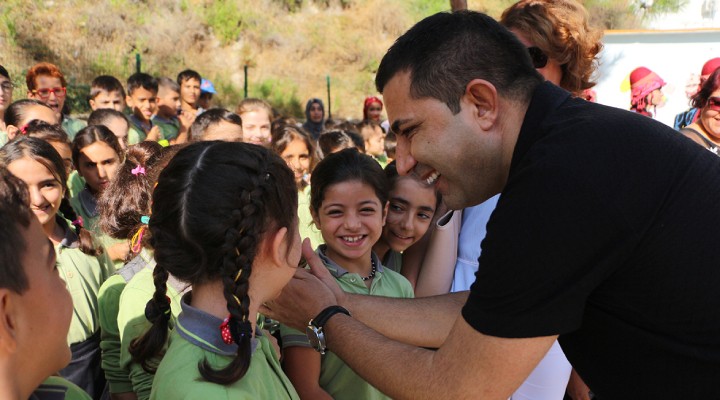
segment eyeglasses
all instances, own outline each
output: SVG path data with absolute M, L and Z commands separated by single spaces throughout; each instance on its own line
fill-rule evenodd
M 54 93 L 57 98 L 61 98 L 65 97 L 66 93 L 66 88 L 62 87 L 57 87 L 55 88 L 47 88 L 35 90 L 32 91 L 33 94 L 39 95 L 40 98 L 45 99 L 49 98 L 51 93 Z
M 718 112 L 720 112 L 720 97 L 709 97 L 707 101 L 706 106 L 711 110 Z
M 14 84 L 11 82 L 7 81 L 0 84 L 0 88 L 2 88 L 3 92 L 12 92 L 14 88 Z
M 539 48 L 535 46 L 531 47 L 528 47 L 527 50 L 532 60 L 534 68 L 538 69 L 543 68 L 547 65 L 548 60 L 548 56 Z

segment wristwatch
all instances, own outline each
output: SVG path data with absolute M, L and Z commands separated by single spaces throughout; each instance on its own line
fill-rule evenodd
M 332 316 L 338 313 L 342 313 L 350 316 L 349 311 L 342 307 L 337 305 L 327 307 L 323 310 L 314 318 L 310 320 L 306 329 L 306 335 L 312 347 L 321 354 L 325 355 L 326 348 L 326 344 L 323 329 L 324 326 Z

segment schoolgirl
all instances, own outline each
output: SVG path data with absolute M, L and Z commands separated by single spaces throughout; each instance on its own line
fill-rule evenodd
M 326 156 L 316 167 L 311 178 L 311 210 L 314 222 L 321 231 L 325 244 L 318 247 L 317 254 L 345 292 L 392 297 L 413 297 L 412 285 L 402 275 L 384 267 L 372 248 L 380 238 L 387 213 L 387 202 L 388 186 L 386 177 L 376 161 L 354 149 L 347 149 Z M 387 399 L 387 397 L 360 377 L 331 351 L 322 355 L 311 348 L 306 335 L 281 325 L 284 354 L 284 368 L 302 398 L 315 399 Z
M 105 386 L 105 379 L 100 368 L 99 329 L 97 295 L 100 287 L 113 271 L 113 265 L 95 246 L 90 232 L 83 229 L 66 197 L 66 175 L 62 160 L 50 144 L 37 138 L 29 137 L 21 137 L 5 145 L 0 151 L 0 166 L 6 167 L 10 172 L 25 182 L 29 189 L 30 197 L 30 207 L 39 221 L 45 233 L 55 246 L 58 269 L 67 286 L 73 300 L 73 315 L 67 339 L 72 351 L 72 362 L 59 373 L 85 390 L 94 398 L 98 398 L 102 393 Z
M 267 337 L 258 332 L 255 321 L 260 304 L 275 298 L 293 275 L 300 260 L 300 242 L 295 211 L 296 191 L 292 174 L 281 159 L 262 147 L 245 143 L 199 142 L 182 149 L 162 172 L 154 191 L 149 229 L 157 263 L 153 272 L 156 290 L 146 309 L 146 316 L 154 325 L 135 342 L 132 351 L 139 361 L 148 360 L 163 350 L 171 320 L 171 304 L 167 297 L 167 281 L 170 274 L 193 289 L 182 298 L 182 311 L 176 320 L 169 346 L 155 374 L 151 399 L 213 399 L 248 398 L 297 399 L 297 394 L 280 368 L 277 355 Z

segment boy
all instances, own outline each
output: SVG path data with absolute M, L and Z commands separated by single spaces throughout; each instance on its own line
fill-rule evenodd
M 236 114 L 221 108 L 215 108 L 205 112 L 199 116 L 192 125 L 190 129 L 190 138 L 191 142 L 218 140 L 233 142 L 239 142 L 243 141 L 242 123 L 240 117 Z
M 385 155 L 384 142 L 385 135 L 378 122 L 366 120 L 358 125 L 358 129 L 364 141 L 365 148 L 365 152 L 373 157 L 384 168 L 387 164 L 387 156 Z
M 187 142 L 189 128 L 195 120 L 195 114 L 186 112 L 181 109 L 180 93 L 180 86 L 170 78 L 163 77 L 158 79 L 159 91 L 158 93 L 157 112 L 152 121 L 161 130 L 161 136 L 171 144 L 178 144 Z
M 212 106 L 213 95 L 217 93 L 212 82 L 207 79 L 202 78 L 200 87 L 201 91 L 198 103 L 199 108 L 205 110 L 210 109 Z
M 126 116 L 121 112 L 114 109 L 102 109 L 102 108 L 92 112 L 88 118 L 88 125 L 103 125 L 110 129 L 117 138 L 120 145 L 123 150 L 126 151 L 128 146 L 128 135 L 130 128 L 130 124 Z
M 71 355 L 66 339 L 70 324 L 73 308 L 71 297 L 56 269 L 56 255 L 54 249 L 29 207 L 30 201 L 26 185 L 3 168 L 0 172 L 0 219 L 4 222 L 0 228 L 0 318 L 3 322 L 0 326 L 0 398 L 17 400 L 50 398 L 65 399 L 72 393 L 81 396 L 83 392 L 60 377 L 47 378 L 67 365 Z M 76 398 L 90 398 L 86 395 Z
M 180 87 L 180 96 L 182 109 L 197 116 L 203 112 L 204 110 L 200 108 L 198 103 L 201 91 L 200 87 L 202 78 L 198 72 L 188 69 L 179 73 L 177 77 L 177 82 Z
M 132 145 L 146 140 L 159 141 L 159 128 L 153 125 L 151 118 L 156 111 L 157 105 L 158 83 L 155 78 L 145 73 L 135 73 L 128 78 L 127 86 L 128 92 L 126 99 L 128 106 L 131 108 L 132 112 L 129 118 L 131 125 L 128 135 L 128 143 Z
M 125 100 L 126 94 L 121 82 L 115 77 L 107 75 L 102 75 L 97 77 L 92 81 L 91 86 L 89 104 L 93 111 L 100 109 L 113 109 L 119 112 L 124 112 L 126 105 Z
M 49 106 L 55 113 L 63 128 L 67 133 L 71 141 L 74 139 L 76 133 L 80 130 L 85 127 L 85 123 L 79 120 L 73 119 L 68 116 L 63 114 L 65 104 L 67 88 L 67 84 L 63 74 L 58 67 L 53 64 L 45 62 L 41 62 L 33 66 L 28 72 L 26 76 L 26 84 L 28 89 L 27 98 L 38 100 Z

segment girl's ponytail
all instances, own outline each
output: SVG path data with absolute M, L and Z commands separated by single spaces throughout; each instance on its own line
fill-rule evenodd
M 161 351 L 167 340 L 171 311 L 170 300 L 167 296 L 167 281 L 170 274 L 159 264 L 153 269 L 153 274 L 155 289 L 152 299 L 146 304 L 145 312 L 145 316 L 152 324 L 149 330 L 139 337 L 132 340 L 129 351 L 132 356 L 133 361 L 141 365 L 146 372 L 154 374 L 157 369 L 158 363 L 157 357 L 161 355 Z

